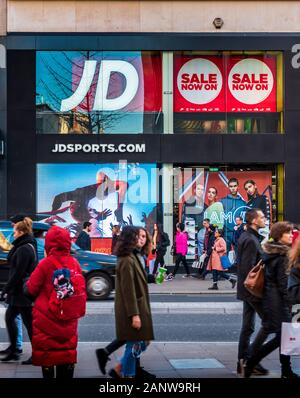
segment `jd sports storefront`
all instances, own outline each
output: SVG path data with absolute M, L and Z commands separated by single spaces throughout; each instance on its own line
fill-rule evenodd
M 38 219 L 55 221 L 76 235 L 84 221 L 91 220 L 95 239 L 94 249 L 108 252 L 112 225 L 143 224 L 151 230 L 154 222 L 163 222 L 165 230 L 172 236 L 175 222 L 181 220 L 195 228 L 191 231 L 190 256 L 194 257 L 193 240 L 196 229 L 206 216 L 226 230 L 228 243 L 236 216 L 243 216 L 248 207 L 260 206 L 267 214 L 268 223 L 285 218 L 300 223 L 297 198 L 300 194 L 298 172 L 300 168 L 300 117 L 300 97 L 297 91 L 300 86 L 300 62 L 295 44 L 300 43 L 300 36 L 280 35 L 229 34 L 211 35 L 160 34 L 50 35 L 11 35 L 6 38 L 7 56 L 7 99 L 3 114 L 7 111 L 7 125 L 2 132 L 8 148 L 0 170 L 7 168 L 7 188 L 2 198 L 3 217 L 23 211 Z

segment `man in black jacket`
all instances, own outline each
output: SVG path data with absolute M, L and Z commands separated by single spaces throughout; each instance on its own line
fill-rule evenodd
M 91 239 L 89 235 L 91 224 L 91 223 L 87 221 L 88 222 L 84 222 L 83 227 L 83 229 L 79 235 L 76 241 L 76 245 L 78 245 L 82 250 L 86 250 L 91 251 Z
M 238 243 L 237 266 L 237 275 L 238 279 L 237 290 L 237 298 L 243 301 L 243 310 L 242 327 L 239 340 L 237 373 L 242 373 L 244 361 L 249 357 L 249 349 L 254 353 L 263 343 L 267 337 L 267 333 L 262 326 L 250 348 L 250 339 L 255 330 L 255 314 L 257 313 L 262 320 L 263 313 L 262 300 L 252 295 L 244 286 L 244 282 L 249 272 L 258 262 L 261 258 L 263 251 L 260 244 L 262 237 L 258 234 L 258 230 L 265 227 L 265 217 L 263 212 L 259 209 L 254 208 L 246 212 L 246 231 L 240 237 Z M 260 365 L 256 366 L 254 373 L 258 375 L 265 375 L 269 372 Z

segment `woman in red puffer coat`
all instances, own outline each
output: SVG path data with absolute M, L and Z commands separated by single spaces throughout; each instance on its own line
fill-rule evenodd
M 81 273 L 81 269 L 79 263 L 70 255 L 71 243 L 70 235 L 68 231 L 59 227 L 53 226 L 48 232 L 45 239 L 45 251 L 47 256 L 40 262 L 30 277 L 26 285 L 27 291 L 35 300 L 33 312 L 32 360 L 34 365 L 42 367 L 43 377 L 49 379 L 54 378 L 55 371 L 54 366 L 56 366 L 56 378 L 72 378 L 74 371 L 74 365 L 77 361 L 78 321 L 77 319 L 66 321 L 58 320 L 49 310 L 50 297 L 54 288 L 52 279 L 58 263 L 63 268 L 67 268 L 76 272 Z

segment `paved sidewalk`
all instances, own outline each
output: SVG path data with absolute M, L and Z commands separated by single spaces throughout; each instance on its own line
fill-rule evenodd
M 211 275 L 207 275 L 207 280 L 201 280 L 193 277 L 185 278 L 182 277 L 182 274 L 178 274 L 172 281 L 166 281 L 161 284 L 150 284 L 148 285 L 150 293 L 157 294 L 206 294 L 236 294 L 236 288 L 232 289 L 231 283 L 225 280 L 218 281 L 219 291 L 214 291 L 208 290 L 209 287 L 212 286 L 212 282 Z
M 164 314 L 168 313 L 171 314 L 177 314 L 181 313 L 185 314 L 189 313 L 190 314 L 242 314 L 242 304 L 239 300 L 234 302 L 151 302 L 151 312 L 154 314 Z M 97 301 L 91 302 L 90 300 L 87 304 L 87 315 L 100 314 L 114 314 L 114 302 L 110 301 Z M 1 306 L 0 308 L 0 328 L 1 326 Z M 4 315 L 4 309 L 3 312 Z
M 160 378 L 236 378 L 236 363 L 237 343 L 207 342 L 200 343 L 170 342 L 152 342 L 147 351 L 143 354 L 141 362 L 145 369 L 155 374 Z M 104 377 L 98 369 L 96 361 L 95 352 L 96 348 L 105 346 L 105 342 L 100 343 L 80 342 L 78 348 L 78 363 L 76 367 L 75 374 L 75 378 L 95 378 Z M 41 378 L 41 368 L 28 365 L 21 365 L 19 361 L 12 363 L 0 363 L 0 378 Z M 271 354 L 267 359 L 263 361 L 263 365 L 270 370 L 269 378 L 276 378 L 280 377 L 280 369 L 277 352 Z M 116 353 L 112 355 L 111 360 L 108 364 L 107 371 L 117 362 L 123 351 L 121 348 Z M 23 358 L 27 358 L 30 354 L 30 344 L 25 342 Z M 294 370 L 300 373 L 300 359 L 294 359 Z M 7 344 L 0 343 L 0 349 L 4 349 Z

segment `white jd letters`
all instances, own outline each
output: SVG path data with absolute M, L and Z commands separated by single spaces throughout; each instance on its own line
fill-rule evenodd
M 111 111 L 121 109 L 130 103 L 135 96 L 137 92 L 139 84 L 139 76 L 134 66 L 128 62 L 120 60 L 103 60 L 100 65 L 97 85 L 93 108 L 94 111 Z M 89 91 L 91 85 L 95 74 L 97 61 L 95 60 L 85 60 L 82 76 L 79 85 L 73 94 L 68 98 L 61 101 L 61 112 L 65 112 L 73 109 L 81 103 Z M 117 72 L 123 75 L 126 80 L 126 87 L 122 94 L 118 97 L 110 99 L 107 97 L 111 73 L 113 72 Z

